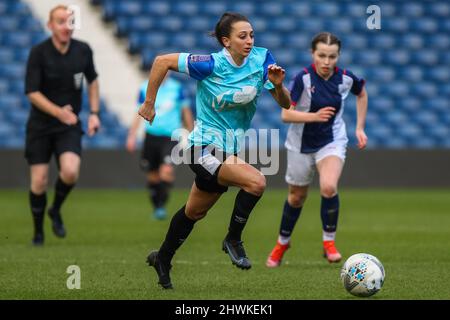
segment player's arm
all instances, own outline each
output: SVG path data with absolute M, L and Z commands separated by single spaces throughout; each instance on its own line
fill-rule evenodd
M 368 96 L 367 92 L 364 86 L 359 94 L 356 98 L 357 116 L 356 131 L 356 135 L 358 142 L 358 148 L 363 150 L 367 144 L 368 139 L 365 133 L 365 125 L 368 106 Z
M 138 130 L 140 126 L 141 122 L 142 119 L 138 113 L 136 113 L 133 119 L 130 127 L 128 133 L 126 144 L 126 149 L 130 152 L 134 152 L 136 148 L 136 139 Z
M 287 88 L 283 85 L 283 81 L 285 77 L 285 70 L 281 67 L 273 64 L 268 66 L 268 78 L 270 82 L 274 85 L 274 89 L 270 90 L 269 91 L 273 97 L 280 107 L 284 109 L 289 109 L 291 103 L 290 94 Z
M 193 130 L 194 126 L 194 118 L 191 110 L 190 107 L 184 107 L 182 110 L 182 119 L 184 128 L 188 130 L 190 132 Z
M 282 111 L 282 121 L 286 123 L 300 123 L 323 122 L 327 122 L 335 113 L 335 108 L 331 107 L 325 107 L 314 113 L 308 112 L 304 112 L 296 110 L 294 105 L 291 105 L 288 110 L 284 109 Z
M 73 113 L 71 105 L 67 105 L 60 107 L 52 102 L 44 95 L 39 91 L 34 91 L 36 92 L 31 92 L 27 94 L 29 101 L 40 110 L 56 118 L 62 122 L 67 125 L 75 125 L 78 121 L 78 117 Z
M 90 115 L 88 121 L 88 135 L 93 136 L 97 132 L 100 127 L 100 120 L 98 115 L 100 110 L 99 84 L 98 79 L 94 79 L 88 86 L 88 95 L 90 107 Z
M 164 78 L 169 70 L 176 71 L 178 72 L 178 63 L 179 53 L 172 53 L 174 54 L 169 54 L 158 56 L 154 59 L 151 70 L 150 71 L 148 84 L 144 101 L 139 109 L 138 114 L 146 120 L 150 122 L 150 125 L 153 121 L 155 116 L 154 104 L 156 99 L 157 92 Z

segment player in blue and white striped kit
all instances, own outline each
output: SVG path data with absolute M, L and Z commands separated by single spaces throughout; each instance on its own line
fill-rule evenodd
M 278 240 L 276 245 L 269 256 L 266 263 L 267 267 L 276 267 L 280 265 L 282 257 L 290 245 L 291 234 L 297 221 L 307 196 L 308 187 L 312 180 L 316 167 L 320 176 L 321 212 L 324 256 L 330 263 L 341 261 L 341 255 L 335 245 L 335 238 L 339 212 L 339 200 L 337 186 L 344 164 L 348 139 L 344 122 L 342 116 L 344 109 L 344 101 L 349 93 L 356 95 L 357 117 L 356 135 L 359 149 L 363 149 L 367 143 L 367 137 L 364 130 L 368 99 L 364 84 L 364 80 L 357 77 L 348 70 L 336 67 L 341 47 L 341 41 L 332 34 L 324 32 L 319 34 L 313 39 L 311 49 L 314 63 L 297 74 L 290 87 L 292 103 L 291 108 L 282 112 L 282 118 L 284 122 L 291 123 L 285 145 L 287 149 L 288 162 L 286 176 L 286 181 L 289 186 L 288 198 L 285 202 L 282 217 Z
M 151 252 L 147 259 L 148 263 L 155 268 L 162 288 L 173 288 L 169 275 L 171 261 L 176 251 L 190 234 L 195 222 L 203 218 L 229 186 L 236 186 L 241 189 L 237 195 L 227 235 L 223 242 L 223 250 L 228 253 L 233 264 L 242 269 L 248 269 L 252 266 L 246 255 L 241 239 L 241 235 L 251 212 L 265 190 L 265 178 L 260 171 L 237 157 L 244 132 L 248 129 L 256 108 L 256 101 L 263 88 L 268 89 L 278 104 L 284 108 L 289 108 L 290 104 L 289 92 L 283 85 L 285 71 L 276 64 L 268 49 L 254 47 L 253 28 L 246 17 L 235 13 L 225 13 L 216 25 L 215 35 L 220 44 L 224 47 L 222 51 L 208 55 L 194 55 L 185 53 L 164 55 L 155 59 L 150 75 L 146 99 L 139 112 L 142 117 L 151 122 L 155 114 L 153 106 L 157 90 L 168 69 L 186 73 L 198 81 L 196 101 L 197 107 L 197 123 L 189 138 L 191 157 L 190 167 L 196 175 L 187 203 L 174 215 L 164 242 L 158 251 Z

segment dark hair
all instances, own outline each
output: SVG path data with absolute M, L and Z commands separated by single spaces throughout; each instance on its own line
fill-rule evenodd
M 222 15 L 220 19 L 217 23 L 213 32 L 210 32 L 210 35 L 216 38 L 220 45 L 224 46 L 224 45 L 222 41 L 222 37 L 229 37 L 231 32 L 232 26 L 234 23 L 242 21 L 250 22 L 247 17 L 241 14 L 233 12 L 227 12 Z
M 331 45 L 336 44 L 338 47 L 338 52 L 340 52 L 341 46 L 341 42 L 339 38 L 333 34 L 329 32 L 321 32 L 314 37 L 311 43 L 311 48 L 313 52 L 315 51 L 318 43 L 323 43 L 327 45 Z

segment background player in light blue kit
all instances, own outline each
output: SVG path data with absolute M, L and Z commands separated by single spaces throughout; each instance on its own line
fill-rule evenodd
M 323 232 L 323 244 L 324 256 L 330 263 L 341 261 L 341 255 L 335 245 L 335 240 L 339 211 L 338 183 L 344 164 L 348 139 L 344 122 L 342 116 L 344 109 L 344 101 L 350 92 L 356 96 L 357 115 L 356 136 L 359 148 L 364 149 L 367 143 L 367 137 L 364 131 L 368 100 L 367 94 L 364 87 L 365 81 L 357 77 L 351 71 L 336 67 L 341 47 L 341 41 L 334 35 L 324 31 L 313 38 L 311 48 L 314 63 L 297 74 L 290 88 L 292 102 L 291 109 L 282 111 L 283 121 L 291 123 L 285 145 L 288 151 L 288 162 L 286 176 L 286 181 L 289 185 L 288 197 L 284 205 L 278 240 L 266 263 L 267 267 L 278 267 L 283 256 L 290 244 L 291 234 L 297 221 L 307 196 L 308 187 L 313 177 L 316 166 L 320 176 L 321 214 Z
M 154 208 L 153 216 L 157 219 L 166 219 L 166 214 L 165 205 L 169 196 L 169 191 L 175 177 L 171 156 L 172 149 L 177 144 L 176 140 L 172 141 L 171 137 L 175 130 L 183 127 L 190 131 L 193 129 L 193 116 L 190 107 L 190 103 L 180 82 L 170 77 L 168 73 L 159 89 L 155 104 L 157 115 L 152 125 L 147 122 L 145 124 L 145 138 L 142 150 L 140 166 L 143 170 L 147 172 L 147 184 L 150 194 L 150 199 Z M 131 152 L 135 151 L 137 133 L 141 123 L 142 119 L 137 113 L 130 127 L 126 144 L 127 150 Z M 138 101 L 139 107 L 145 100 L 145 96 L 148 85 L 148 81 L 144 81 L 140 88 Z
M 268 49 L 255 47 L 253 29 L 246 17 L 236 13 L 225 13 L 216 25 L 215 36 L 223 47 L 222 51 L 208 55 L 194 55 L 186 53 L 179 53 L 160 56 L 155 59 L 150 75 L 146 98 L 140 109 L 139 114 L 151 123 L 155 116 L 154 106 L 156 93 L 162 80 L 169 69 L 186 73 L 198 81 L 196 102 L 197 106 L 197 123 L 189 138 L 191 161 L 190 167 L 196 175 L 187 203 L 174 215 L 165 239 L 159 250 L 151 252 L 147 259 L 148 263 L 155 268 L 162 288 L 172 288 L 169 272 L 171 267 L 171 261 L 176 251 L 189 235 L 196 221 L 203 218 L 229 186 L 236 186 L 241 189 L 237 196 L 227 234 L 223 242 L 223 250 L 228 253 L 233 264 L 242 269 L 250 269 L 251 263 L 246 255 L 241 239 L 241 235 L 251 212 L 264 192 L 266 182 L 262 173 L 236 156 L 239 151 L 243 132 L 249 128 L 251 120 L 255 112 L 257 99 L 264 86 L 269 91 L 280 106 L 288 109 L 290 105 L 289 91 L 283 86 L 285 71 L 276 64 Z

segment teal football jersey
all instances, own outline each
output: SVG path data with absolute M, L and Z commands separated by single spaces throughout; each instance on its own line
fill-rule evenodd
M 268 66 L 275 63 L 274 59 L 268 50 L 264 48 L 253 47 L 249 55 L 240 66 L 236 65 L 228 51 L 224 49 L 219 52 L 208 55 L 195 55 L 184 52 L 179 55 L 178 70 L 198 80 L 196 97 L 197 121 L 194 129 L 189 136 L 189 146 L 213 145 L 219 149 L 228 153 L 234 154 L 240 151 L 242 141 L 246 130 L 250 127 L 250 123 L 255 113 L 257 100 L 263 87 L 269 90 L 274 88 L 273 84 L 268 80 Z
M 155 103 L 155 108 L 156 116 L 151 126 L 148 121 L 145 121 L 145 131 L 150 134 L 158 136 L 164 136 L 171 137 L 174 130 L 178 129 L 182 127 L 182 108 L 189 107 L 189 101 L 186 96 L 180 82 L 169 77 L 163 82 L 158 91 Z M 145 81 L 141 86 L 139 95 L 138 104 L 141 105 L 145 99 L 148 81 Z

